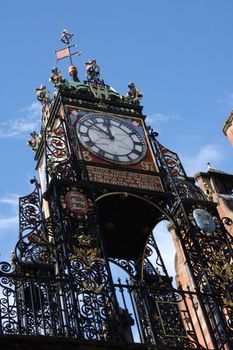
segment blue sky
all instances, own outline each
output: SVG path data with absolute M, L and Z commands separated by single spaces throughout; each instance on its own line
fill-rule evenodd
M 1 86 L 0 137 L 1 160 L 0 213 L 0 260 L 7 259 L 17 239 L 17 197 L 28 193 L 32 190 L 29 179 L 35 175 L 34 154 L 26 145 L 29 134 L 35 128 L 39 129 L 40 119 L 40 107 L 36 101 L 34 89 L 44 83 L 53 91 L 48 79 L 55 62 L 54 50 L 62 47 L 59 40 L 62 29 L 67 28 L 75 34 L 74 41 L 83 53 L 74 60 L 78 67 L 80 80 L 85 78 L 84 63 L 90 58 L 96 58 L 106 83 L 112 86 L 121 94 L 126 93 L 128 81 L 134 81 L 144 96 L 142 102 L 148 121 L 159 133 L 160 142 L 179 154 L 189 175 L 193 175 L 200 170 L 206 170 L 206 164 L 209 160 L 213 166 L 232 173 L 232 148 L 222 132 L 222 127 L 233 105 L 233 47 L 232 43 L 233 29 L 233 2 L 229 0 L 124 0 L 113 1 L 109 0 L 89 1 L 72 0 L 68 2 L 51 0 L 38 2 L 27 0 L 1 2 L 0 20 L 1 36 L 1 63 L 0 68 Z M 66 76 L 68 62 L 60 62 L 59 67 Z

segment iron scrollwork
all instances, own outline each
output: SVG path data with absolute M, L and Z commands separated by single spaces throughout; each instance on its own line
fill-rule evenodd
M 65 129 L 64 120 L 61 119 L 63 118 L 56 118 L 57 122 L 56 126 L 51 129 L 47 128 L 46 133 L 46 157 L 47 171 L 50 176 L 52 176 L 55 172 L 56 174 L 56 168 L 59 164 L 63 163 L 68 160 L 70 154 L 69 153 L 68 143 Z
M 231 305 L 232 299 L 228 292 L 231 288 L 231 272 L 230 267 L 232 263 L 232 254 L 229 241 L 223 225 L 214 206 L 210 207 L 204 206 L 200 206 L 214 218 L 215 225 L 210 227 L 215 227 L 214 231 L 208 229 L 208 225 L 203 229 L 197 225 L 193 217 L 193 211 L 201 207 L 196 204 L 189 204 L 186 208 L 186 212 L 188 216 L 189 222 L 185 222 L 183 211 L 180 209 L 178 213 L 179 229 L 178 233 L 184 245 L 183 248 L 190 262 L 192 271 L 194 275 L 195 285 L 202 293 L 209 293 L 212 297 L 202 305 L 202 313 L 206 314 L 206 318 L 210 319 L 210 311 L 212 323 L 211 326 L 214 330 L 214 335 L 213 340 L 220 349 L 224 348 L 224 344 L 229 341 L 232 332 L 230 324 L 228 320 L 232 317 Z M 223 334 L 221 325 L 215 321 L 218 316 L 224 326 L 224 334 Z M 223 318 L 227 312 L 228 316 Z
M 93 200 L 91 192 L 89 190 L 77 187 L 62 187 L 59 192 L 59 197 L 60 206 L 56 206 L 56 198 L 50 198 L 52 220 L 56 228 L 54 232 L 55 244 L 61 241 L 62 247 L 57 253 L 57 261 L 59 273 L 67 275 L 67 283 L 70 285 L 69 290 L 64 290 L 70 311 L 76 315 L 77 321 L 76 329 L 74 329 L 76 335 L 89 339 L 96 340 L 112 338 L 118 339 L 119 335 L 119 322 L 114 312 L 114 297 L 105 260 L 98 236 L 98 226 L 95 211 L 92 204 Z M 61 222 L 60 217 L 62 216 L 62 227 L 55 224 Z M 68 196 L 72 191 L 73 195 L 76 191 L 77 196 Z M 73 197 L 73 204 L 69 202 Z
M 177 153 L 171 151 L 160 144 L 159 145 L 160 149 L 163 155 L 168 168 L 172 176 L 175 177 L 185 179 L 187 176 L 180 160 L 177 154 Z
M 53 258 L 52 257 L 53 248 L 51 226 L 49 219 L 45 220 L 42 210 L 41 198 L 40 191 L 40 186 L 35 179 L 31 181 L 35 184 L 35 188 L 33 192 L 27 196 L 19 198 L 20 212 L 20 225 L 19 240 L 16 245 L 15 252 L 13 259 L 13 263 L 18 267 L 23 264 L 28 263 L 47 264 L 52 263 Z
M 199 188 L 194 184 L 189 181 L 182 179 L 176 178 L 174 179 L 175 183 L 175 184 L 181 198 L 183 199 L 202 200 L 206 200 L 206 198 L 204 194 L 201 190 L 200 188 Z

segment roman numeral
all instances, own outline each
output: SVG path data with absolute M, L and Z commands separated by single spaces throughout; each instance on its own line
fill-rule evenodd
M 139 156 L 141 155 L 141 152 L 137 150 L 135 150 L 135 149 L 131 152 Z
M 85 142 L 87 146 L 92 147 L 94 146 L 94 142 L 90 140 L 89 140 Z
M 79 132 L 80 136 L 88 137 L 88 133 L 86 132 Z
M 91 126 L 92 126 L 93 122 L 92 124 L 92 121 L 87 120 L 89 121 L 85 121 L 84 120 L 83 125 L 88 128 Z
M 91 118 L 90 120 L 85 120 L 83 123 L 85 126 L 89 128 L 90 127 L 96 124 L 96 122 L 97 122 L 95 118 Z
M 99 149 L 98 154 L 100 157 L 104 157 L 105 155 L 105 151 L 101 150 L 100 151 Z

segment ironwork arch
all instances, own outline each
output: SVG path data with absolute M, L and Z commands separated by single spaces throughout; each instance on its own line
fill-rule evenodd
M 138 278 L 143 281 L 144 275 L 143 270 L 145 269 L 152 274 L 157 274 L 156 268 L 151 263 L 147 256 L 148 252 L 153 248 L 156 253 L 156 259 L 155 259 L 157 266 L 161 268 L 164 275 L 168 277 L 167 270 L 164 263 L 155 239 L 153 234 L 153 230 L 149 234 L 145 243 L 143 252 L 139 262 L 137 266 L 129 260 L 125 259 L 119 259 L 109 258 L 109 260 L 117 266 L 124 270 L 129 276 L 135 280 Z M 142 196 L 133 193 L 123 192 L 117 191 L 119 192 L 110 192 L 100 195 L 96 200 L 97 203 L 101 201 L 104 198 L 112 196 L 130 196 L 147 203 L 153 207 L 161 213 L 161 217 L 156 224 L 153 229 L 159 224 L 158 223 L 164 220 L 168 220 L 170 223 L 174 223 L 171 216 L 163 210 L 160 206 L 156 204 L 151 200 Z

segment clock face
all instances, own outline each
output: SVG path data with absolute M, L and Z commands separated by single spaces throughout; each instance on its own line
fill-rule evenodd
M 135 164 L 142 160 L 146 156 L 147 147 L 143 137 L 130 125 L 120 118 L 102 114 L 88 114 L 80 119 L 77 125 L 77 134 L 82 145 L 91 152 L 99 157 L 116 164 Z

